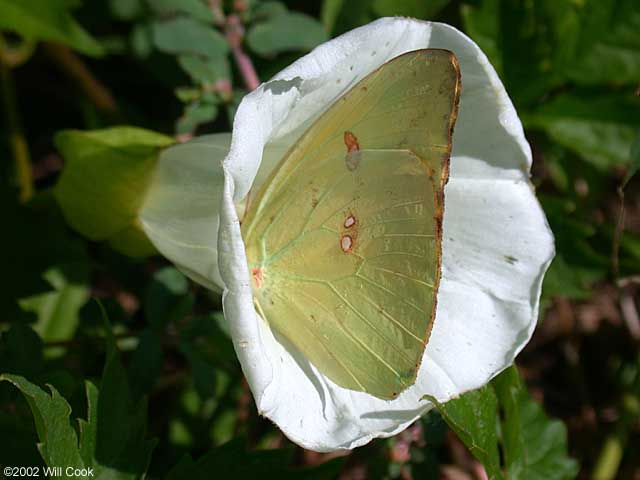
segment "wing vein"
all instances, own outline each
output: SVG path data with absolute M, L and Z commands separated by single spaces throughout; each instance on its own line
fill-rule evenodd
M 379 310 L 381 314 L 390 320 L 401 329 L 421 344 L 423 344 L 423 340 L 417 336 L 412 332 L 398 320 L 396 319 L 386 311 L 381 309 Z M 361 297 L 376 309 L 381 308 L 374 301 L 365 295 L 361 295 Z
M 418 306 L 406 301 L 404 298 L 391 290 L 381 285 L 369 278 L 358 273 L 356 276 L 361 279 L 371 284 L 392 295 L 397 298 L 399 298 L 401 302 L 413 308 L 424 315 L 428 315 L 426 311 L 423 310 Z
M 432 289 L 435 287 L 431 284 L 420 279 L 416 278 L 410 276 L 397 271 L 384 268 L 375 266 L 371 267 L 376 270 L 391 274 L 399 277 L 414 281 L 418 283 L 428 287 Z
M 346 176 L 351 172 L 345 171 L 322 195 L 318 200 L 316 204 L 312 209 L 302 229 L 303 233 L 311 220 L 313 214 L 316 210 L 323 202 L 331 192 L 335 189 L 338 184 L 343 181 Z M 322 222 L 323 226 L 325 222 Z
M 368 259 L 366 260 L 373 260 L 373 259 L 385 256 L 396 255 L 404 255 L 422 259 L 426 259 L 425 255 L 421 255 L 409 252 L 401 251 L 390 251 L 388 252 L 384 252 L 374 256 L 366 258 Z
M 368 325 L 400 355 L 410 362 L 410 360 L 405 353 L 398 349 L 394 343 L 389 341 L 386 337 L 379 332 L 377 328 L 368 321 L 347 299 L 343 297 L 333 285 L 329 282 L 329 286 L 334 293 L 339 298 L 362 320 Z M 359 339 L 345 328 L 345 331 L 351 336 L 376 358 L 382 364 L 398 377 L 401 383 L 404 384 L 402 377 L 396 370 L 377 354 L 364 342 Z
M 432 234 L 407 233 L 387 233 L 380 235 L 383 237 L 413 237 L 428 238 L 432 238 L 436 237 Z
M 354 373 L 335 355 L 331 352 L 329 348 L 324 344 L 323 340 L 320 335 L 311 328 L 307 330 L 318 340 L 319 344 L 323 347 L 324 351 L 340 365 L 349 375 L 361 389 L 365 390 L 364 386 L 358 379 Z M 303 291 L 299 292 L 317 304 L 326 311 L 330 313 L 316 298 L 309 294 Z

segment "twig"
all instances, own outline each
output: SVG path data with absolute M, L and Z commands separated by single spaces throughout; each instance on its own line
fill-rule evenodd
M 617 281 L 617 286 L 621 288 L 623 288 L 632 285 L 640 285 L 640 275 L 632 275 L 627 277 L 621 278 Z
M 209 7 L 212 12 L 215 24 L 220 27 L 224 26 L 225 17 L 222 6 L 222 0 L 209 0 Z
M 19 198 L 21 202 L 25 202 L 33 196 L 34 192 L 34 185 L 31 167 L 30 155 L 27 142 L 22 127 L 14 84 L 11 71 L 11 67 L 21 63 L 20 59 L 5 57 L 9 52 L 3 37 L 0 36 L 0 81 L 10 143 L 14 158 L 17 177 L 20 189 Z
M 634 393 L 628 392 L 623 394 L 621 404 L 619 408 L 621 412 L 620 418 L 615 428 L 606 438 L 603 444 L 593 469 L 592 480 L 612 480 L 619 477 L 619 471 L 626 447 L 627 447 L 635 425 L 640 414 L 640 401 Z
M 72 51 L 68 47 L 55 43 L 43 43 L 44 49 L 53 60 L 55 65 L 76 82 L 84 93 L 89 99 L 98 109 L 108 113 L 114 114 L 118 112 L 118 107 L 114 98 L 110 91 L 94 76 L 81 59 Z
M 247 89 L 254 90 L 261 84 L 250 57 L 244 51 L 242 47 L 242 43 L 244 36 L 244 28 L 239 14 L 243 12 L 246 8 L 245 2 L 235 2 L 234 7 L 237 13 L 226 16 L 222 10 L 222 0 L 209 0 L 209 7 L 213 14 L 214 22 L 218 27 L 222 28 L 233 55 L 235 63 L 239 70 Z
M 251 91 L 256 89 L 260 84 L 256 71 L 250 58 L 244 51 L 242 47 L 242 40 L 244 36 L 244 28 L 238 14 L 232 14 L 227 16 L 224 29 L 226 37 L 231 49 L 233 57 L 242 77 L 246 87 Z
M 620 306 L 623 318 L 632 336 L 635 340 L 640 340 L 640 319 L 634 298 L 630 293 L 626 292 L 622 294 L 620 301 Z
M 80 346 L 83 342 L 81 339 L 73 338 L 68 340 L 60 340 L 44 342 L 42 346 L 46 349 L 50 348 L 65 347 L 73 347 Z M 119 341 L 120 340 L 124 340 L 135 339 L 139 338 L 140 334 L 139 332 L 121 332 L 123 333 L 114 334 L 114 338 Z M 107 337 L 100 337 L 99 336 L 100 340 L 104 340 Z
M 612 246 L 611 265 L 614 281 L 617 281 L 619 276 L 619 254 L 621 237 L 624 231 L 625 211 L 625 204 L 624 185 L 620 185 L 617 190 L 618 197 L 620 205 L 618 216 L 614 232 Z
M 595 480 L 613 480 L 617 475 L 624 450 L 623 441 L 618 433 L 613 433 L 606 438 L 603 445 L 593 470 L 592 479 Z
M 1 61 L 8 67 L 12 69 L 21 65 L 31 58 L 36 46 L 36 42 L 33 40 L 29 40 L 23 39 L 19 44 L 9 44 L 0 33 L 0 53 Z

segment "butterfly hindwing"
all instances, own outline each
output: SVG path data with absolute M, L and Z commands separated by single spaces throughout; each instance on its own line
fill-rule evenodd
M 442 235 L 441 227 L 453 125 L 455 121 L 461 81 L 455 56 L 449 51 L 427 49 L 407 53 L 391 60 L 359 82 L 316 120 L 287 154 L 250 206 L 242 226 L 253 283 L 255 309 L 275 333 L 300 351 L 323 374 L 340 386 L 389 399 L 414 383 L 435 316 L 436 296 L 439 282 Z

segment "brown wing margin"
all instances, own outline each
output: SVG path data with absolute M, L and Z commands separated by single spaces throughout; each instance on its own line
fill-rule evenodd
M 462 79 L 459 64 L 456 56 L 452 51 L 444 49 L 424 49 L 423 52 L 441 52 L 449 56 L 455 78 L 454 100 L 453 100 L 451 113 L 449 118 L 447 150 L 443 156 L 441 163 L 441 167 L 440 188 L 434 189 L 435 195 L 435 204 L 437 208 L 434 218 L 436 225 L 436 237 L 438 246 L 436 264 L 436 277 L 434 280 L 434 299 L 432 307 L 431 318 L 424 342 L 425 348 L 429 340 L 435 321 L 440 283 L 442 274 L 443 221 L 445 206 L 444 189 L 449 180 L 450 166 L 450 159 L 453 146 L 453 136 L 455 124 L 457 119 L 460 97 L 462 89 Z M 416 366 L 416 376 L 421 365 L 424 353 Z

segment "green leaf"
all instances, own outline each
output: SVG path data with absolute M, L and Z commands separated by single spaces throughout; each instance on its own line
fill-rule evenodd
M 497 399 L 493 390 L 489 385 L 480 389 L 466 393 L 457 398 L 442 404 L 432 397 L 426 397 L 434 403 L 446 421 L 475 457 L 483 464 L 490 479 L 502 479 L 503 475 L 501 471 L 497 429 L 498 423 Z
M 266 19 L 280 15 L 289 13 L 287 7 L 282 3 L 278 1 L 267 1 L 256 4 L 251 13 L 251 21 L 258 21 Z
M 140 334 L 138 344 L 130 361 L 129 372 L 133 394 L 133 398 L 139 398 L 151 391 L 160 375 L 162 370 L 162 365 L 163 355 L 161 338 L 160 334 L 151 328 L 147 328 Z
M 150 25 L 141 23 L 135 25 L 131 31 L 130 38 L 131 47 L 135 55 L 141 58 L 147 58 L 151 53 L 153 49 L 153 33 Z
M 54 267 L 45 272 L 44 278 L 55 289 L 50 292 L 22 299 L 18 302 L 25 311 L 37 313 L 38 318 L 34 328 L 45 342 L 65 341 L 71 339 L 74 335 L 79 322 L 79 314 L 80 310 L 90 298 L 88 283 L 88 272 L 85 265 L 80 264 L 75 266 L 71 265 L 66 268 Z
M 30 409 L 27 402 L 17 396 L 22 395 L 18 390 L 14 391 L 11 385 L 0 385 L 0 398 L 2 398 L 2 406 L 0 410 L 0 438 L 12 440 L 3 442 L 3 447 L 0 451 L 0 465 L 43 466 L 42 458 L 37 448 L 38 439 Z
M 181 470 L 174 469 L 169 473 L 167 480 L 171 479 L 186 478 L 198 479 L 210 478 L 210 471 L 224 471 L 227 477 L 250 478 L 251 475 L 262 476 L 284 471 L 286 467 L 291 461 L 293 449 L 266 450 L 248 453 L 244 445 L 244 439 L 237 438 L 209 452 L 196 461 L 183 458 L 179 465 Z
M 93 56 L 101 56 L 104 52 L 102 46 L 85 31 L 73 18 L 69 12 L 69 2 L 65 0 L 0 0 L 0 29 L 5 29 L 15 32 L 24 38 L 39 41 L 56 41 L 67 45 L 82 53 Z
M 175 91 L 176 96 L 181 102 L 188 103 L 193 102 L 199 100 L 202 94 L 202 90 L 198 88 L 188 87 L 178 87 Z
M 287 13 L 289 14 L 278 15 L 266 21 L 258 23 L 252 26 L 247 35 L 247 43 L 254 52 L 260 55 L 269 57 L 285 51 L 307 51 L 327 40 L 328 36 L 322 24 L 312 17 L 299 13 Z
M 154 274 L 153 280 L 145 297 L 145 313 L 149 324 L 154 327 L 157 331 L 161 331 L 169 322 L 179 320 L 190 310 L 193 303 L 193 298 L 188 295 L 188 282 L 185 276 L 173 267 L 165 267 Z
M 461 5 L 461 15 L 463 20 L 465 32 L 476 42 L 487 56 L 498 73 L 502 73 L 502 54 L 499 43 L 500 21 L 500 17 L 498 13 L 499 7 L 499 0 L 486 0 L 477 6 L 465 4 Z
M 346 0 L 324 0 L 322 4 L 321 12 L 320 17 L 323 24 L 327 32 L 333 32 L 336 22 L 343 7 Z
M 565 72 L 566 66 L 572 62 L 577 51 L 580 17 L 580 8 L 577 2 L 556 2 L 552 0 L 539 0 L 532 2 L 500 2 L 496 0 L 489 0 L 485 2 L 463 5 L 461 11 L 466 30 L 488 56 L 503 79 L 511 96 L 518 107 L 534 105 L 551 90 L 564 84 L 568 80 Z M 527 51 L 527 56 L 522 55 L 522 51 Z M 536 78 L 536 82 L 531 82 L 530 78 Z
M 143 233 L 136 234 L 135 230 L 139 230 L 137 215 L 144 200 L 148 184 L 151 180 L 160 149 L 174 143 L 173 139 L 156 133 L 132 127 L 115 127 L 109 129 L 90 131 L 64 131 L 56 135 L 55 144 L 65 158 L 66 164 L 55 190 L 55 195 L 69 224 L 75 229 L 92 240 L 113 240 L 114 246 L 124 253 L 134 256 L 143 256 L 155 252 Z
M 197 347 L 186 342 L 181 342 L 180 346 L 180 350 L 187 359 L 190 366 L 195 389 L 202 400 L 213 397 L 216 392 L 216 377 L 215 372 L 216 368 L 214 363 L 210 362 L 202 351 L 200 351 Z
M 527 128 L 540 128 L 547 132 L 552 139 L 578 154 L 594 166 L 604 171 L 614 166 L 627 164 L 630 150 L 640 123 L 640 117 L 636 114 L 640 106 L 640 99 L 601 92 L 576 92 L 561 95 L 541 106 L 528 115 L 523 115 Z
M 431 19 L 448 4 L 450 0 L 374 0 L 373 5 L 373 9 L 376 14 L 380 16 L 405 16 L 423 19 Z
M 551 0 L 538 0 L 531 2 L 499 2 L 495 0 L 488 1 L 462 6 L 462 15 L 466 30 L 488 55 L 504 79 L 511 96 L 515 98 L 517 105 L 532 105 L 552 89 L 569 82 L 582 85 L 613 84 L 637 84 L 640 76 L 640 4 L 634 0 L 605 1 L 599 0 L 587 0 L 571 2 L 558 2 Z M 521 51 L 528 51 L 526 56 L 521 55 Z
M 229 335 L 221 329 L 219 321 L 222 317 L 221 311 L 207 316 L 194 316 L 188 319 L 188 322 L 182 324 L 180 328 L 180 338 L 179 349 L 189 362 L 193 378 L 195 389 L 202 401 L 213 397 L 218 389 L 217 381 L 218 377 L 217 370 L 222 370 L 221 374 L 224 376 L 225 371 L 235 374 L 239 373 L 239 366 Z
M 143 7 L 142 0 L 110 0 L 109 5 L 111 11 L 114 16 L 120 20 L 131 21 L 139 17 L 143 12 Z
M 634 274 L 640 270 L 640 236 L 631 232 L 624 232 L 621 238 L 620 247 L 621 258 L 620 260 L 621 266 L 629 266 L 630 274 Z
M 550 90 L 562 84 L 564 79 L 560 72 L 555 68 L 556 60 L 562 53 L 557 46 L 570 39 L 568 33 L 560 37 L 560 32 L 555 27 L 562 22 L 558 19 L 565 11 L 569 2 L 554 2 L 550 0 L 541 0 L 534 2 L 499 2 L 500 29 L 498 33 L 500 49 L 502 53 L 502 74 L 508 90 L 516 106 L 533 105 Z M 523 51 L 527 52 L 526 56 L 521 55 Z
M 565 427 L 561 421 L 548 419 L 541 406 L 532 401 L 521 381 L 516 368 L 512 366 L 493 380 L 491 384 L 475 391 L 469 392 L 444 404 L 430 397 L 424 396 L 434 403 L 448 424 L 476 457 L 484 466 L 489 477 L 493 479 L 543 480 L 567 480 L 575 477 L 578 470 L 577 462 L 567 456 L 567 436 Z M 501 466 L 500 450 L 503 454 Z
M 176 121 L 176 131 L 178 134 L 193 133 L 197 128 L 201 124 L 213 121 L 216 117 L 218 113 L 218 107 L 216 103 L 209 101 L 203 96 L 201 99 L 186 106 L 183 115 Z
M 640 3 L 635 0 L 604 1 L 600 0 L 587 0 L 583 2 L 575 2 L 574 8 L 577 12 L 576 24 L 577 36 L 571 61 L 564 62 L 561 66 L 568 77 L 576 83 L 592 85 L 601 83 L 636 84 L 640 78 Z
M 161 51 L 171 54 L 193 54 L 216 58 L 226 55 L 229 48 L 225 38 L 211 26 L 189 17 L 177 17 L 169 20 L 156 22 L 152 24 L 154 45 Z
M 240 104 L 246 93 L 244 90 L 234 89 L 230 100 L 226 106 L 226 111 L 229 124 L 233 124 L 234 119 L 238 108 Z
M 53 286 L 45 278 L 44 273 L 53 269 L 60 269 L 73 285 L 80 285 L 84 283 L 83 274 L 86 270 L 88 260 L 85 249 L 84 242 L 68 229 L 53 196 L 49 193 L 39 194 L 28 206 L 18 205 L 15 197 L 7 191 L 0 193 L 0 215 L 11 228 L 7 228 L 0 237 L 0 249 L 8 253 L 3 261 L 3 274 L 12 280 L 5 282 L 0 292 L 0 307 L 7 319 L 14 320 L 23 314 L 16 300 L 50 292 Z M 46 242 L 42 241 L 42 232 L 46 232 Z
M 511 367 L 496 378 L 492 383 L 494 387 L 503 413 L 502 428 L 502 440 L 504 457 L 508 478 L 527 480 L 547 479 L 552 480 L 574 479 L 578 471 L 577 462 L 567 456 L 567 435 L 565 426 L 558 420 L 550 420 L 539 405 L 531 399 L 522 383 L 515 367 Z
M 370 22 L 378 17 L 373 12 L 372 4 L 376 0 L 327 0 L 321 13 L 321 18 L 324 25 L 332 25 L 331 33 L 334 34 L 342 33 Z
M 192 79 L 195 83 L 203 85 L 212 85 L 218 80 L 229 79 L 231 76 L 231 68 L 227 56 L 212 57 L 203 57 L 195 55 L 182 55 L 177 58 L 180 65 Z
M 555 195 L 541 194 L 539 197 L 556 238 L 556 247 L 559 254 L 563 256 L 570 268 L 581 270 L 580 275 L 588 284 L 602 279 L 608 274 L 610 267 L 610 258 L 609 254 L 610 244 L 608 239 L 605 244 L 598 242 L 598 232 L 589 217 L 582 218 L 582 210 L 578 208 L 574 201 Z M 583 174 L 588 169 L 583 166 L 582 170 Z
M 298 469 L 289 467 L 294 451 L 290 448 L 263 450 L 248 452 L 241 437 L 235 439 L 211 451 L 196 461 L 188 456 L 183 457 L 180 461 L 169 473 L 165 480 L 181 480 L 187 478 L 191 480 L 203 480 L 211 478 L 211 471 L 225 472 L 225 477 L 242 479 L 257 478 L 276 478 L 284 480 L 303 478 L 309 480 L 329 480 L 335 478 L 339 474 L 344 462 L 344 458 L 337 458 L 311 468 Z
M 187 345 L 190 349 L 196 348 L 208 362 L 212 365 L 226 369 L 227 371 L 235 373 L 239 371 L 239 364 L 231 341 L 229 332 L 224 329 L 226 326 L 222 312 L 216 312 L 209 315 L 201 316 L 194 316 L 190 318 L 188 323 L 181 326 L 180 332 L 182 341 L 180 345 Z
M 107 358 L 99 389 L 92 382 L 86 382 L 86 389 L 88 409 L 88 417 L 86 421 L 80 419 L 80 451 L 85 464 L 93 466 L 96 478 L 111 478 L 121 480 L 144 479 L 156 441 L 146 439 L 147 404 L 144 399 L 136 403 L 132 400 L 126 373 L 121 364 L 114 341 L 110 339 L 107 346 Z
M 7 381 L 11 383 L 23 393 L 32 411 L 39 440 L 38 448 L 43 459 L 50 466 L 70 466 L 80 468 L 86 466 L 79 453 L 77 434 L 70 421 L 71 407 L 53 386 L 49 386 L 50 394 L 18 375 L 4 374 L 0 376 L 0 381 Z
M 23 393 L 31 408 L 39 440 L 38 448 L 47 466 L 86 468 L 93 469 L 93 478 L 120 480 L 144 479 L 155 441 L 146 440 L 146 424 L 147 410 L 145 401 L 134 404 L 130 396 L 126 375 L 119 361 L 115 345 L 111 339 L 108 346 L 107 360 L 99 390 L 92 382 L 86 382 L 88 418 L 79 420 L 80 441 L 70 421 L 71 407 L 53 386 L 49 386 L 51 395 L 19 375 L 0 374 L 0 381 L 9 381 Z M 57 478 L 75 478 L 66 476 L 63 467 L 63 476 Z
M 584 273 L 584 269 L 568 264 L 563 255 L 557 254 L 545 276 L 543 284 L 543 297 L 548 298 L 555 296 L 561 296 L 570 299 L 578 300 L 587 298 L 591 294 L 590 285 L 594 280 Z
M 153 10 L 157 13 L 164 16 L 176 13 L 184 13 L 195 19 L 205 22 L 214 22 L 213 13 L 202 0 L 147 0 L 148 3 Z
M 107 239 L 110 246 L 117 251 L 133 257 L 144 257 L 153 255 L 157 252 L 147 237 L 142 231 L 136 219 L 134 222 L 111 236 Z

